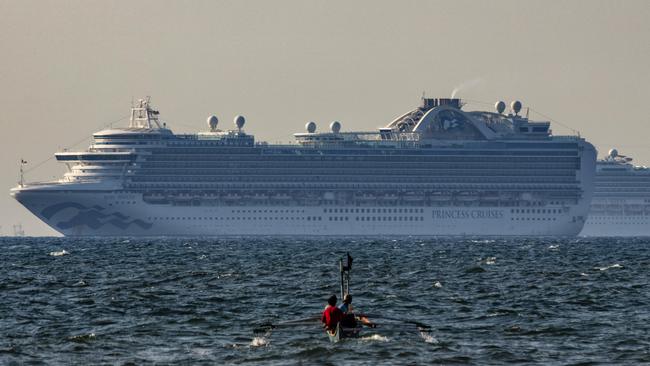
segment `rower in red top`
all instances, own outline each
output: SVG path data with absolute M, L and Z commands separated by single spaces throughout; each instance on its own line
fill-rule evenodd
M 328 300 L 328 305 L 323 312 L 321 320 L 327 330 L 331 332 L 335 331 L 338 324 L 343 318 L 344 314 L 336 305 L 337 301 L 336 295 L 331 295 Z

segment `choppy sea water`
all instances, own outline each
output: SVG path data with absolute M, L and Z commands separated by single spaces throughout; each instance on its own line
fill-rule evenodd
M 646 239 L 515 239 L 493 240 L 448 239 L 328 239 L 310 240 L 284 239 L 140 239 L 0 238 L 0 364 L 373 364 L 488 364 L 521 363 L 550 365 L 627 364 L 650 363 L 650 241 Z M 351 288 L 357 310 L 393 319 L 375 319 L 379 327 L 366 330 L 361 337 L 332 344 L 315 321 L 259 332 L 253 332 L 261 323 L 274 323 L 313 316 L 323 310 L 327 296 L 338 291 L 338 258 L 349 251 L 354 258 Z M 430 325 L 430 329 L 420 330 L 400 318 Z

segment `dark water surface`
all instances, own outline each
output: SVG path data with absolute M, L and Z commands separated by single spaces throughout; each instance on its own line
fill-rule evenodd
M 650 241 L 643 239 L 519 239 L 495 240 L 446 239 L 365 240 L 361 239 L 302 240 L 292 239 L 125 239 L 0 238 L 0 364 L 332 364 L 501 364 L 506 363 L 555 364 L 650 364 Z M 407 318 L 431 325 L 431 330 L 422 332 L 412 325 L 377 318 L 378 329 L 368 329 L 361 338 L 331 344 L 317 323 L 276 329 L 269 334 L 253 334 L 257 324 L 307 317 L 322 311 L 327 296 L 338 291 L 338 258 L 347 251 L 355 258 L 351 284 L 356 309 L 369 313 L 380 313 L 392 318 Z

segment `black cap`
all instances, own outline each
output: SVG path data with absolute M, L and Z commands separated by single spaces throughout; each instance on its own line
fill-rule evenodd
M 331 295 L 328 299 L 328 304 L 332 306 L 335 306 L 337 302 L 337 296 L 335 295 Z

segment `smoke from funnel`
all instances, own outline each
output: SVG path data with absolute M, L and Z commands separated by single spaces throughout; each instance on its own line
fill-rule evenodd
M 452 99 L 455 98 L 458 93 L 462 90 L 470 89 L 475 87 L 482 83 L 484 78 L 480 77 L 475 79 L 474 79 L 461 83 L 460 85 L 453 89 L 451 96 Z

